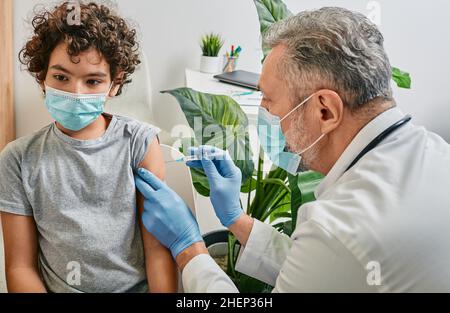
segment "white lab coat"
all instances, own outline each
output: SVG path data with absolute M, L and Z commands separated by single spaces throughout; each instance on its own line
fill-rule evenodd
M 360 131 L 316 190 L 316 201 L 300 207 L 296 229 L 290 238 L 279 233 L 269 225 L 256 221 L 251 232 L 247 245 L 240 254 L 236 270 L 261 280 L 274 286 L 274 292 L 450 292 L 450 146 L 438 136 L 410 123 L 398 129 L 367 154 L 349 171 L 344 170 L 375 137 L 405 116 L 397 107 L 383 113 L 373 120 Z M 225 274 L 208 255 L 198 255 L 187 264 L 182 274 L 184 289 L 188 292 L 237 292 L 236 288 Z

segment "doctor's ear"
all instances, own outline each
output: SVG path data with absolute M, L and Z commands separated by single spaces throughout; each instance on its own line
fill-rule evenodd
M 335 92 L 331 90 L 321 90 L 317 92 L 317 102 L 319 113 L 321 125 L 321 130 L 322 134 L 326 134 L 331 132 L 339 126 L 343 118 L 344 112 L 344 104 L 340 96 Z

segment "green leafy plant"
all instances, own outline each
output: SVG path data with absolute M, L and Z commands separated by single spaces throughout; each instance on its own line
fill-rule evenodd
M 246 205 L 241 204 L 243 209 L 247 208 L 247 214 L 258 220 L 270 222 L 281 232 L 290 235 L 295 226 L 298 207 L 303 203 L 314 200 L 314 189 L 323 177 L 319 174 L 310 172 L 300 174 L 296 176 L 289 175 L 283 170 L 279 168 L 273 168 L 267 173 L 263 172 L 264 166 L 263 152 L 259 151 L 258 162 L 255 166 L 249 140 L 248 127 L 248 119 L 238 103 L 228 96 L 206 94 L 187 88 L 181 88 L 164 92 L 176 98 L 190 126 L 194 132 L 194 137 L 186 139 L 182 149 L 185 154 L 188 147 L 200 144 L 212 145 L 229 151 L 232 158 L 241 171 L 243 178 L 240 192 L 248 194 Z M 230 234 L 228 245 L 227 273 L 233 278 L 241 292 L 270 291 L 271 287 L 250 277 L 235 271 L 235 267 L 239 245 L 234 236 Z M 209 196 L 210 191 L 207 177 L 204 172 L 196 169 L 191 169 L 194 187 L 202 196 Z
M 212 33 L 203 36 L 201 40 L 201 47 L 203 54 L 203 56 L 213 57 L 217 57 L 221 48 L 223 47 L 223 43 L 224 43 L 220 35 Z

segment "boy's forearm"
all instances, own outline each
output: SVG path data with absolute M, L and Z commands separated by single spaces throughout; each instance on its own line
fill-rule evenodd
M 6 269 L 6 273 L 7 287 L 9 293 L 46 293 L 47 291 L 43 282 L 39 274 L 36 269 L 30 268 L 16 268 L 14 269 Z
M 176 293 L 178 290 L 178 270 L 176 265 L 169 250 L 167 249 L 158 242 L 158 245 L 152 245 L 152 247 L 146 249 L 146 262 L 147 278 L 149 286 L 149 291 L 153 293 Z M 157 240 L 153 238 L 152 240 Z
M 147 279 L 150 292 L 163 293 L 176 293 L 178 290 L 178 269 L 169 250 L 163 246 L 160 242 L 147 231 L 142 222 L 141 218 L 143 210 L 143 198 L 141 194 L 138 193 L 137 200 L 139 215 L 139 222 L 142 236 L 145 258 L 145 263 Z

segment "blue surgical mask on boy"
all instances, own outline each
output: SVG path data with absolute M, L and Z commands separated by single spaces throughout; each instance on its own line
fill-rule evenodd
M 286 140 L 282 131 L 281 122 L 284 120 L 300 107 L 311 99 L 316 94 L 313 94 L 306 99 L 281 119 L 277 116 L 271 114 L 262 106 L 259 107 L 258 122 L 258 137 L 263 150 L 268 155 L 270 160 L 277 166 L 285 170 L 289 173 L 293 175 L 298 173 L 301 160 L 301 155 L 303 154 L 317 144 L 326 134 L 323 134 L 314 142 L 308 147 L 297 153 L 286 151 Z
M 65 128 L 74 131 L 78 131 L 86 127 L 96 120 L 104 111 L 104 106 L 113 84 L 111 84 L 107 92 L 98 94 L 79 94 L 62 91 L 45 85 L 45 100 L 46 106 L 49 112 L 54 119 Z

